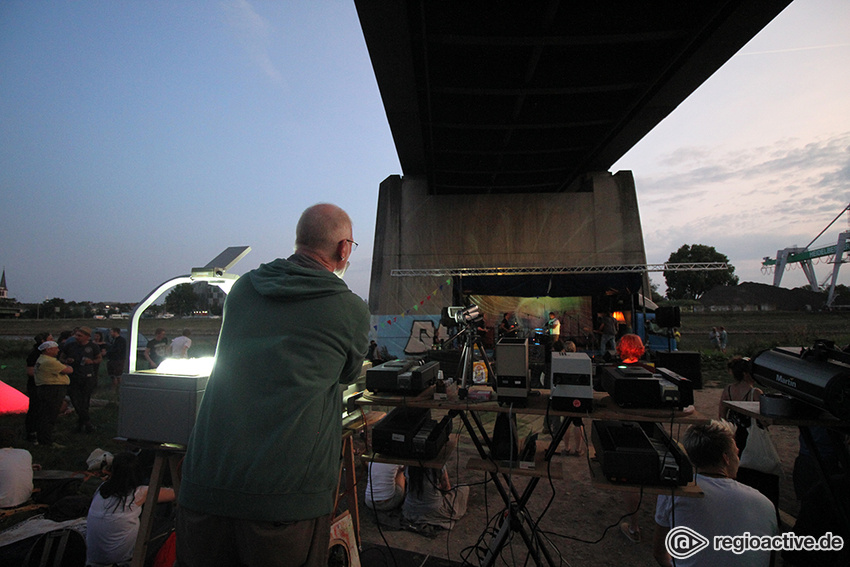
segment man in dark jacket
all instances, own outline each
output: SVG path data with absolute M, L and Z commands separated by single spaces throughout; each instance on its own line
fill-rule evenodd
M 326 566 L 331 520 L 340 463 L 342 415 L 340 385 L 356 380 L 368 347 L 369 313 L 365 303 L 350 291 L 341 278 L 355 247 L 350 218 L 340 207 L 321 203 L 305 210 L 296 228 L 296 252 L 290 257 L 265 264 L 238 279 L 227 298 L 215 362 L 187 451 L 179 497 L 177 552 L 179 565 L 213 567 L 239 564 L 257 566 Z
M 76 329 L 73 336 L 75 340 L 66 342 L 62 349 L 62 353 L 59 358 L 60 361 L 73 368 L 70 385 L 68 392 L 75 411 L 77 415 L 77 432 L 92 433 L 95 429 L 91 422 L 89 409 L 91 397 L 97 385 L 97 377 L 96 368 L 102 360 L 101 347 L 91 340 L 92 331 L 89 327 L 83 326 Z

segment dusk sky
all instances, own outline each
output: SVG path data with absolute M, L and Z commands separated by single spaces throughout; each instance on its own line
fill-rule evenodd
M 280 2 L 232 0 L 212 2 L 128 2 L 4 2 L 0 3 L 0 267 L 5 268 L 10 297 L 33 303 L 57 296 L 70 301 L 139 301 L 163 282 L 208 262 L 227 246 L 250 245 L 253 250 L 233 270 L 240 274 L 292 251 L 296 219 L 308 205 L 332 201 L 350 212 L 359 245 L 345 279 L 358 295 L 367 298 L 379 182 L 401 171 L 353 1 Z M 845 0 L 797 0 L 610 169 L 634 171 L 648 263 L 662 263 L 683 244 L 707 244 L 728 256 L 741 280 L 772 284 L 773 276 L 761 274 L 762 258 L 788 246 L 809 244 L 850 202 L 850 3 Z M 839 232 L 850 230 L 850 213 L 845 213 L 812 247 L 834 245 Z M 783 276 L 785 288 L 806 283 L 799 268 Z M 815 266 L 821 282 L 831 273 L 832 265 Z M 839 282 L 850 285 L 850 267 L 845 267 Z M 664 289 L 661 273 L 651 276 Z

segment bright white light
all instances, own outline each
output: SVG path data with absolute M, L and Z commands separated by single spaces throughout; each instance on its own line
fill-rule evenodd
M 200 358 L 191 358 L 187 359 L 177 358 L 169 358 L 164 360 L 156 369 L 156 373 L 160 374 L 194 376 L 209 376 L 212 370 L 215 358 L 213 357 L 204 357 Z

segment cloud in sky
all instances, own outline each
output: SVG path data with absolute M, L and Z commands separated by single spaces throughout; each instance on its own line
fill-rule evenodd
M 235 33 L 240 43 L 252 62 L 276 85 L 285 86 L 284 77 L 275 65 L 271 56 L 271 35 L 273 30 L 270 24 L 260 16 L 250 3 L 246 0 L 232 0 L 221 3 L 226 22 Z
M 761 272 L 764 256 L 775 257 L 777 249 L 808 245 L 850 202 L 850 68 L 850 47 L 845 36 L 850 20 L 850 4 L 843 0 L 796 0 L 614 165 L 611 171 L 631 170 L 635 177 L 648 262 L 661 263 L 683 244 L 706 244 L 727 255 L 741 280 L 773 284 L 773 274 Z M 815 248 L 835 244 L 839 232 L 850 229 L 850 212 L 846 214 L 811 245 Z M 783 275 L 783 287 L 806 285 L 806 278 L 798 268 Z M 831 272 L 831 266 L 814 266 L 821 283 Z M 850 285 L 850 269 L 844 267 L 838 282 Z M 653 281 L 665 290 L 662 274 L 652 274 Z
M 774 257 L 778 249 L 809 244 L 850 201 L 850 131 L 810 141 L 793 139 L 781 140 L 769 145 L 741 150 L 731 150 L 720 147 L 682 147 L 658 159 L 665 169 L 663 173 L 643 177 L 636 175 L 648 261 L 663 262 L 681 245 L 698 243 L 712 246 L 729 257 L 742 281 L 772 282 L 772 278 L 761 274 L 761 259 L 765 256 Z M 813 244 L 813 248 L 834 244 L 838 231 L 848 229 L 846 221 L 837 223 Z

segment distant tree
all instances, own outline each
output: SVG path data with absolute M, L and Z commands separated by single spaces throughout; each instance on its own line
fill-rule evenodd
M 735 268 L 730 265 L 724 270 L 676 271 L 664 271 L 664 275 L 667 285 L 667 297 L 672 300 L 679 299 L 698 299 L 707 291 L 718 286 L 737 285 L 739 280 L 734 274 Z M 698 244 L 681 246 L 676 252 L 671 253 L 668 263 L 688 263 L 729 262 L 728 257 L 717 251 L 714 247 Z
M 56 319 L 61 318 L 65 318 L 69 315 L 68 310 L 68 306 L 63 298 L 51 298 L 42 302 L 38 311 L 38 316 L 41 318 Z
M 190 315 L 195 308 L 198 300 L 198 296 L 194 291 L 191 284 L 186 283 L 176 286 L 166 297 L 165 304 L 168 311 L 177 315 Z
M 659 293 L 658 289 L 658 285 L 654 283 L 650 283 L 650 292 L 651 296 L 650 298 L 653 302 L 657 304 L 662 301 L 664 301 L 665 297 Z
M 67 303 L 67 314 L 64 316 L 71 318 L 84 318 L 85 316 L 86 304 L 83 302 L 78 302 L 72 301 Z
M 155 317 L 160 315 L 166 312 L 166 306 L 159 304 L 152 304 L 146 308 L 143 316 L 148 317 Z
M 850 305 L 850 289 L 848 286 L 841 284 L 837 284 L 835 287 L 835 295 L 833 305 Z

